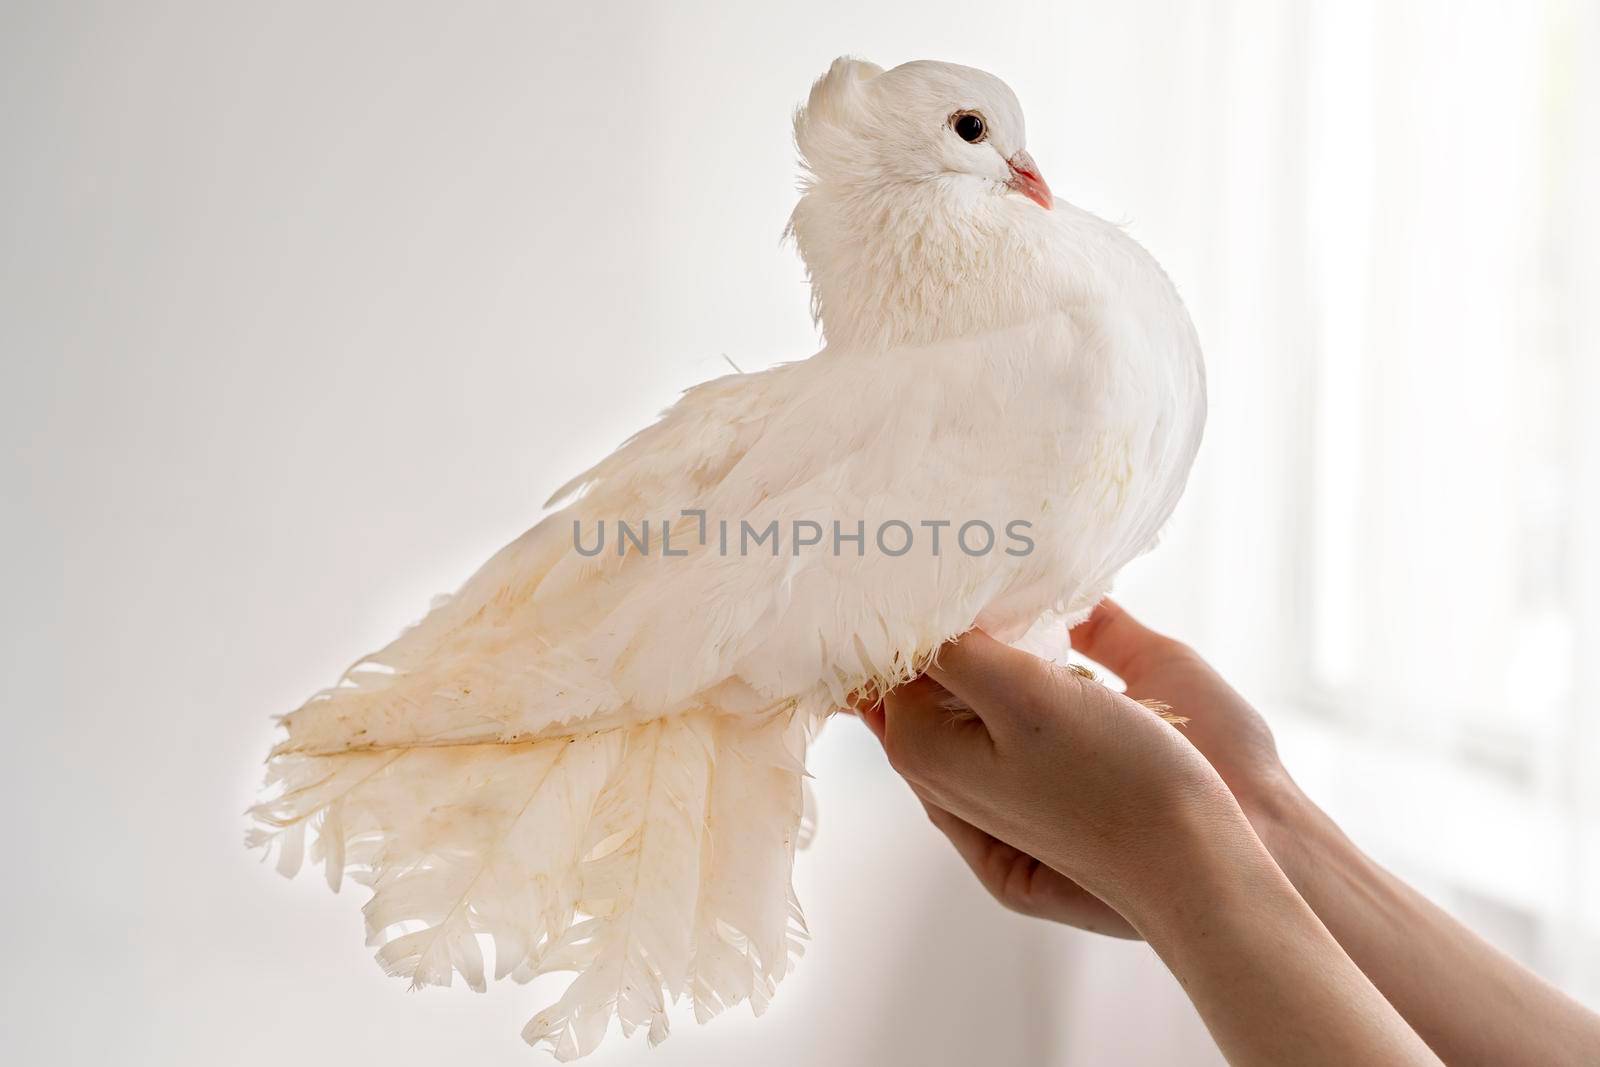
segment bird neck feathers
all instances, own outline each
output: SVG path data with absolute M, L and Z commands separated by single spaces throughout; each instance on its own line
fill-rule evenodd
M 902 345 L 921 345 L 1018 324 L 1045 312 L 1062 290 L 1052 275 L 1061 272 L 1061 255 L 1050 256 L 1053 220 L 1035 206 L 971 180 L 933 179 L 899 183 L 812 180 L 805 189 L 788 228 L 806 265 L 812 289 L 812 312 L 829 345 L 881 350 Z

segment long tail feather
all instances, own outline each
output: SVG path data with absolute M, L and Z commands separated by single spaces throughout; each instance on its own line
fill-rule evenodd
M 494 977 L 524 981 L 553 970 L 578 972 L 561 999 L 531 1020 L 523 1034 L 566 1060 L 592 1052 L 614 1016 L 627 1034 L 644 1027 L 654 1044 L 667 1034 L 667 1006 L 687 995 L 701 1020 L 745 999 L 762 1011 L 799 951 L 804 930 L 789 880 L 802 809 L 804 724 L 793 708 L 758 723 L 704 709 L 639 725 L 533 742 L 412 747 L 273 757 L 269 774 L 279 793 L 252 810 L 257 823 L 249 843 L 277 850 L 279 871 L 293 876 L 307 849 L 337 890 L 345 873 L 373 891 L 365 910 L 368 938 L 386 972 L 422 985 L 450 985 L 455 975 L 480 992 L 488 981 L 482 940 L 493 942 Z

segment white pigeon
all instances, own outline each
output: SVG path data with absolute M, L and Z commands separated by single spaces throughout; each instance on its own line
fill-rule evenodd
M 1180 496 L 1201 436 L 1205 402 L 1199 343 L 1175 289 L 1150 255 L 1114 225 L 1053 199 L 1025 145 L 1023 113 L 1005 83 L 977 69 L 923 60 L 888 69 L 845 57 L 817 81 L 793 123 L 805 178 L 790 229 L 808 269 L 825 348 L 807 360 L 697 385 L 653 424 L 555 495 L 570 502 L 502 550 L 421 621 L 284 719 L 287 735 L 268 758 L 276 795 L 254 808 L 256 845 L 277 844 L 280 871 L 294 874 L 307 844 L 336 890 L 345 871 L 373 891 L 364 918 L 381 966 L 418 984 L 485 986 L 481 936 L 492 941 L 496 978 L 576 971 L 562 998 L 529 1021 L 523 1036 L 567 1060 L 595 1049 L 614 1014 L 625 1034 L 645 1026 L 653 1043 L 667 1034 L 669 1004 L 688 996 L 701 1021 L 744 999 L 762 1012 L 806 935 L 790 878 L 801 821 L 805 747 L 813 731 L 851 692 L 883 691 L 916 675 L 943 643 L 976 626 L 1015 641 L 1042 619 L 1082 616 L 1107 590 L 1120 567 L 1151 546 Z

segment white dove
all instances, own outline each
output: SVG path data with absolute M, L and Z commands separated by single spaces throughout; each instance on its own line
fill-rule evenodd
M 1053 199 L 1026 148 L 1021 107 L 1005 83 L 977 69 L 923 60 L 888 69 L 844 57 L 816 82 L 793 124 L 805 178 L 790 229 L 808 269 L 825 348 L 805 361 L 703 383 L 552 500 L 574 499 L 497 554 L 420 622 L 283 719 L 288 733 L 268 759 L 276 795 L 255 807 L 254 844 L 279 846 L 279 870 L 294 874 L 307 844 L 336 890 L 345 871 L 372 890 L 365 925 L 384 969 L 420 984 L 485 986 L 481 935 L 492 940 L 496 978 L 576 971 L 562 998 L 529 1021 L 523 1036 L 567 1060 L 595 1049 L 615 1014 L 625 1035 L 645 1026 L 653 1044 L 668 1033 L 667 1005 L 687 995 L 701 1021 L 744 999 L 762 1012 L 805 935 L 790 876 L 801 819 L 804 751 L 813 729 L 853 691 L 883 691 L 916 675 L 942 643 L 976 626 L 1013 641 L 1040 620 L 1087 613 L 1125 563 L 1150 547 L 1180 496 L 1201 436 L 1206 401 L 1198 339 L 1174 288 L 1152 257 L 1113 224 Z

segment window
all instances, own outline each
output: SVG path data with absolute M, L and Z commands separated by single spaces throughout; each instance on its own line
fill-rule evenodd
M 1131 598 L 1172 619 L 1273 709 L 1292 766 L 1362 842 L 1515 953 L 1593 1003 L 1600 999 L 1600 713 L 1600 209 L 1600 83 L 1590 61 L 1600 43 L 1600 17 L 1591 6 L 1557 0 L 1541 4 L 1304 5 L 1252 25 L 1226 14 L 1211 34 L 1213 88 L 1190 105 L 1213 135 L 1192 147 L 1189 174 L 1214 173 L 1212 221 L 1170 224 L 1161 241 L 1194 243 L 1184 284 L 1209 354 L 1214 409 L 1199 468 L 1170 545 L 1130 576 Z

